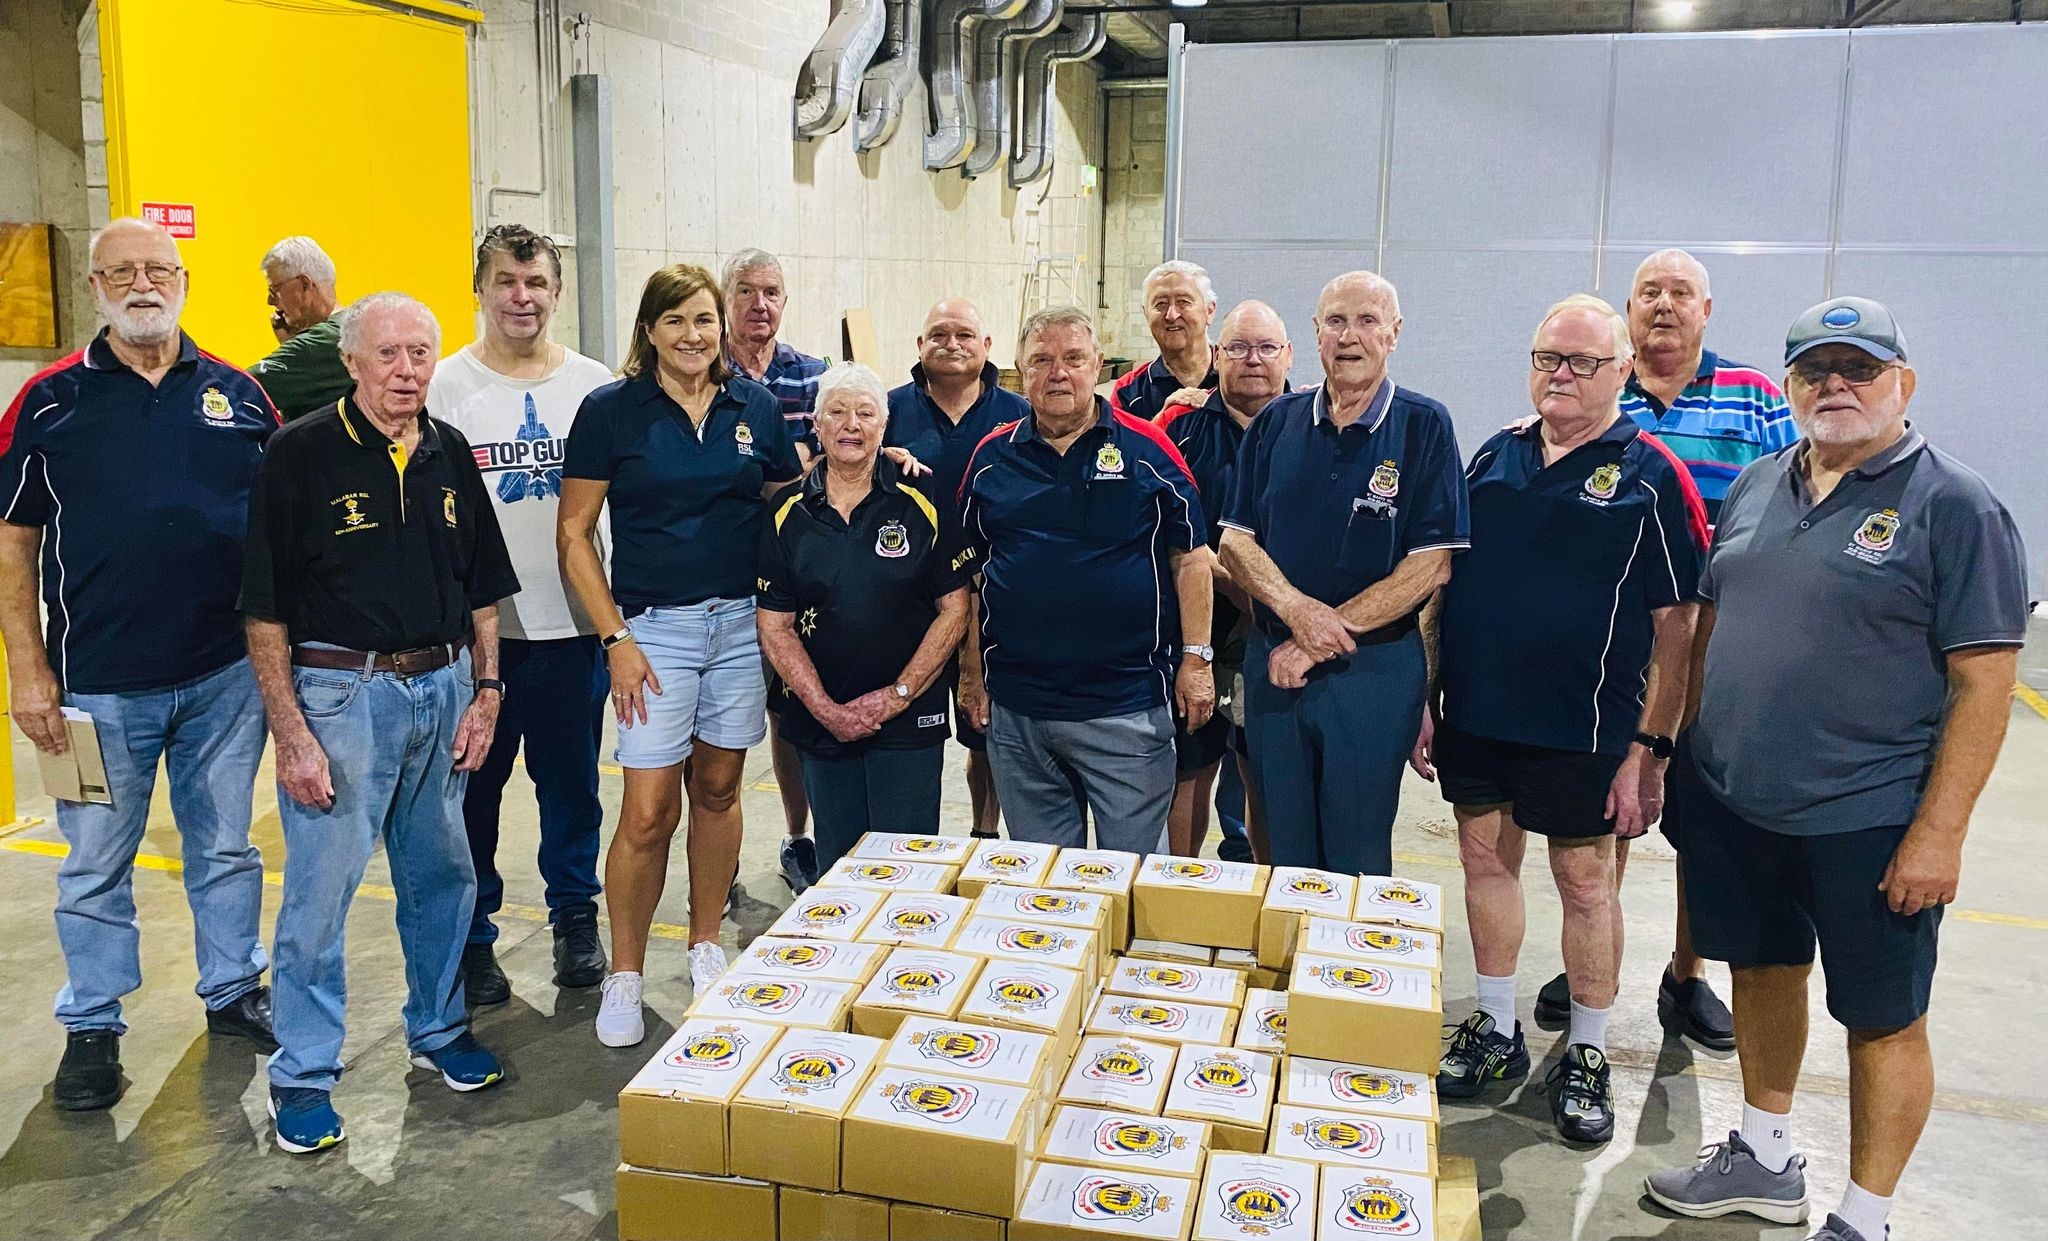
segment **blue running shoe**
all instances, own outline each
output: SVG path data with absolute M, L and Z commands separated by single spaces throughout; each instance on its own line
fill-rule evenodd
M 500 1081 L 505 1074 L 498 1059 L 466 1029 L 451 1043 L 431 1052 L 413 1052 L 411 1062 L 414 1066 L 439 1072 L 449 1089 L 461 1092 L 482 1089 Z
M 267 1109 L 273 1120 L 277 1145 L 287 1152 L 295 1154 L 317 1153 L 341 1143 L 345 1137 L 342 1120 L 332 1106 L 330 1092 L 322 1090 L 272 1086 Z

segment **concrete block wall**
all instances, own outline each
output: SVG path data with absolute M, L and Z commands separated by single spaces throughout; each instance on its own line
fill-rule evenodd
M 0 407 L 10 400 L 31 374 L 89 339 L 97 321 L 84 271 L 86 247 L 92 225 L 88 196 L 88 156 L 83 119 L 87 110 L 97 113 L 99 88 L 96 54 L 92 60 L 87 88 L 82 92 L 79 24 L 85 6 L 68 0 L 0 0 L 0 222 L 53 224 L 59 347 L 55 350 L 0 348 Z M 104 188 L 105 164 L 103 147 L 98 157 L 98 180 Z
M 1140 305 L 1143 278 L 1163 258 L 1166 95 L 1164 89 L 1111 91 L 1107 96 L 1107 151 L 1105 159 L 1104 273 L 1101 317 L 1112 353 L 1146 361 L 1156 354 Z M 1219 297 L 1229 299 L 1229 291 L 1219 289 Z

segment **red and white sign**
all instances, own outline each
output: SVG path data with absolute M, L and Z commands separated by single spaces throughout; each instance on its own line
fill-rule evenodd
M 196 239 L 196 212 L 194 204 L 183 204 L 146 202 L 141 205 L 140 215 L 143 219 L 161 226 L 175 239 Z

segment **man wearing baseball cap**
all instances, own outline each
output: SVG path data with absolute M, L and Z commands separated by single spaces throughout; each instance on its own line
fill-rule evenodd
M 1885 1241 L 1890 1199 L 1929 1114 L 1934 1084 L 1926 1022 L 1942 908 L 1956 897 L 1967 823 L 2004 739 L 2027 611 L 2021 542 L 2010 515 L 1980 476 L 1932 446 L 1905 417 L 1917 381 L 1897 322 L 1881 303 L 1843 296 L 1808 309 L 1786 338 L 1787 394 L 1803 441 L 1749 465 L 1726 495 L 1700 588 L 1702 604 L 1692 678 L 1696 719 L 1673 765 L 1669 810 L 1688 865 L 1688 907 L 1701 955 L 1730 963 L 1745 1102 L 1741 1127 L 1704 1151 L 1697 1166 L 1654 1173 L 1645 1185 L 1652 1200 L 1680 1214 L 1703 1218 L 1744 1211 L 1787 1224 L 1807 1217 L 1804 1163 L 1790 1139 L 1793 1094 L 1806 1044 L 1808 978 L 1818 945 L 1830 1013 L 1847 1029 L 1850 1066 L 1850 1185 L 1813 1241 Z

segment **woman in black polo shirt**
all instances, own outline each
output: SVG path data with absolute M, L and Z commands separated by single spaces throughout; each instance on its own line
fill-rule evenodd
M 761 645 L 773 665 L 781 734 L 797 748 L 814 819 L 821 871 L 837 861 L 866 830 L 937 833 L 943 744 L 949 734 L 945 672 L 966 628 L 968 584 L 977 565 L 949 504 L 937 504 L 880 454 L 888 417 L 886 388 L 876 372 L 861 364 L 840 364 L 820 379 L 815 417 L 822 463 L 807 479 L 777 494 L 761 537 L 757 618 Z
M 643 291 L 623 378 L 587 396 L 567 437 L 557 540 L 563 578 L 604 637 L 625 782 L 623 806 L 606 862 L 605 894 L 612 927 L 612 965 L 596 1024 L 600 1042 L 622 1047 L 642 1040 L 641 975 L 652 916 L 662 894 L 671 841 L 687 795 L 691 980 L 700 994 L 726 970 L 718 930 L 743 835 L 738 795 L 745 751 L 764 737 L 766 689 L 754 619 L 755 565 L 768 490 L 799 476 L 800 466 L 776 399 L 763 387 L 729 372 L 721 351 L 724 309 L 717 281 L 704 268 L 678 263 L 653 273 Z M 613 550 L 611 582 L 590 535 L 608 505 Z

